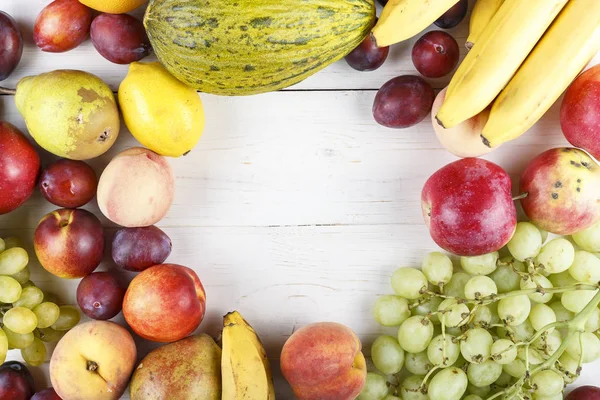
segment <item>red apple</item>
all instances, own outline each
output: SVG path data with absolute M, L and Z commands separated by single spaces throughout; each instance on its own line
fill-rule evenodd
M 600 65 L 596 65 L 579 76 L 571 85 L 567 90 L 561 106 L 560 114 L 561 128 L 567 140 L 574 146 L 584 149 L 597 159 L 600 159 Z
M 38 260 L 46 270 L 61 278 L 81 278 L 93 272 L 101 261 L 104 247 L 103 229 L 99 220 L 91 213 L 82 209 L 59 209 L 48 214 L 41 219 L 34 233 L 34 247 Z
M 520 191 L 528 195 L 520 201 L 524 210 L 531 222 L 546 231 L 561 235 L 569 235 L 584 230 L 600 220 L 600 167 L 589 155 L 579 149 L 571 148 L 553 148 L 539 155 L 530 162 L 520 178 Z
M 572 391 L 566 396 L 566 400 L 600 400 L 600 388 L 595 386 L 582 386 L 577 388 Z
M 86 40 L 89 35 L 90 28 L 92 21 L 92 10 L 79 2 L 78 0 L 55 0 L 44 8 L 38 16 L 35 22 L 33 36 L 35 44 L 43 51 L 56 53 L 68 51 L 76 47 Z
M 421 204 L 423 215 L 433 240 L 442 248 L 452 253 L 463 256 L 475 256 L 497 251 L 507 243 L 513 235 L 516 225 L 516 210 L 511 193 L 511 181 L 509 175 L 499 166 L 491 162 L 477 158 L 466 158 L 449 164 L 435 172 L 427 181 L 422 191 Z
M 162 264 L 148 268 L 134 278 L 127 289 L 123 303 L 123 313 L 127 322 L 138 335 L 146 339 L 158 342 L 172 342 L 184 338 L 193 332 L 200 325 L 205 313 L 206 296 L 203 286 L 194 271 L 186 267 L 174 264 Z
M 14 210 L 23 204 L 31 195 L 35 187 L 40 168 L 40 159 L 38 154 L 34 148 L 22 133 L 14 126 L 8 122 L 0 121 L 0 214 L 4 214 Z

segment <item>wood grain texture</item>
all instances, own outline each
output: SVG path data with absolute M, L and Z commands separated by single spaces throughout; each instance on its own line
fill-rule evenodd
M 391 293 L 388 276 L 399 266 L 418 266 L 423 255 L 436 248 L 423 224 L 420 208 L 420 189 L 429 175 L 455 158 L 440 146 L 428 120 L 406 130 L 393 130 L 376 125 L 371 114 L 374 90 L 395 75 L 414 72 L 410 58 L 410 42 L 395 46 L 386 65 L 374 73 L 358 73 L 340 61 L 294 88 L 312 91 L 286 91 L 241 98 L 202 95 L 208 122 L 200 144 L 188 156 L 170 160 L 177 178 L 175 201 L 168 215 L 158 225 L 173 239 L 174 249 L 169 261 L 186 265 L 197 271 L 207 290 L 207 316 L 199 330 L 217 336 L 223 314 L 237 308 L 258 331 L 274 364 L 278 399 L 293 399 L 290 389 L 280 376 L 277 363 L 281 346 L 294 330 L 311 322 L 338 321 L 353 328 L 363 341 L 366 354 L 375 336 L 384 332 L 395 333 L 380 327 L 371 318 L 371 309 L 378 295 Z M 29 39 L 21 66 L 5 85 L 14 84 L 19 77 L 60 68 L 76 68 L 96 73 L 116 88 L 128 67 L 114 65 L 97 55 L 90 43 L 65 54 L 44 54 L 34 48 L 30 39 L 34 19 L 47 0 L 1 0 L 0 9 L 15 16 Z M 21 208 L 0 218 L 0 236 L 15 235 L 23 238 L 31 255 L 32 280 L 45 290 L 57 293 L 63 302 L 74 304 L 78 280 L 61 280 L 50 275 L 34 260 L 31 239 L 39 219 L 54 208 L 38 192 Z M 484 157 L 503 166 L 517 182 L 520 172 L 531 158 L 548 148 L 567 145 L 559 128 L 558 109 L 556 105 L 529 133 Z M 89 162 L 99 174 L 115 153 L 138 144 L 123 126 L 118 142 L 108 153 Z M 0 117 L 25 130 L 25 125 L 10 96 L 0 96 Z M 586 365 L 579 385 L 597 383 L 598 365 Z M 101 215 L 94 201 L 85 207 L 102 219 L 109 241 L 116 228 Z M 47 364 L 32 369 L 39 387 L 47 386 Z M 137 339 L 141 357 L 157 345 Z M 455 33 L 461 44 L 466 36 L 465 22 Z M 107 256 L 99 269 L 114 269 Z M 118 272 L 123 281 L 131 280 L 134 274 Z M 44 166 L 56 158 L 43 152 Z M 9 359 L 19 359 L 21 354 L 12 350 Z M 115 320 L 123 322 L 121 314 Z

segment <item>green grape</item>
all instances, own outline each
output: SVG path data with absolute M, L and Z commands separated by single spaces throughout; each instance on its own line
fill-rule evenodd
M 572 286 L 578 283 L 571 275 L 568 270 L 562 272 L 558 274 L 553 274 L 548 277 L 550 281 L 554 287 L 565 287 Z M 555 299 L 561 299 L 563 293 L 555 293 L 554 296 Z
M 426 277 L 420 270 L 413 268 L 398 268 L 393 274 L 391 278 L 391 284 L 393 289 L 396 294 L 404 298 L 413 300 L 418 298 L 422 295 L 421 291 L 428 288 L 428 283 Z
M 433 323 L 428 318 L 420 316 L 412 316 L 405 321 L 400 327 L 398 331 L 398 341 L 401 347 L 406 351 L 410 353 L 418 353 L 426 350 L 433 336 Z
M 373 317 L 378 323 L 384 326 L 400 326 L 411 314 L 411 313 L 407 299 L 392 295 L 386 295 L 378 298 L 373 309 Z
M 535 331 L 528 319 L 527 320 L 522 323 L 522 324 L 515 326 L 510 327 L 510 331 L 512 332 L 512 338 L 508 332 L 508 328 L 504 327 L 497 327 L 497 334 L 499 338 L 512 340 L 513 336 L 517 342 L 522 341 L 527 341 L 531 339 L 535 335 Z
M 9 346 L 7 337 L 3 329 L 0 329 L 0 366 L 6 359 L 6 358 L 8 351 Z
M 527 349 L 524 347 L 519 347 L 517 351 L 517 358 L 525 362 L 527 358 L 530 365 L 537 365 L 541 364 L 544 360 L 539 352 L 535 349 L 531 347 Z
M 573 358 L 566 352 L 559 357 L 560 369 L 564 374 L 564 380 L 566 384 L 570 384 L 575 382 L 578 379 L 579 375 L 578 371 L 579 367 L 578 361 Z
M 13 275 L 21 271 L 27 265 L 29 260 L 27 252 L 22 248 L 18 247 L 14 247 L 6 250 L 0 253 L 0 275 Z
M 563 400 L 563 393 L 561 392 L 551 396 L 542 396 L 535 393 L 533 395 L 533 400 Z
M 503 371 L 499 378 L 498 378 L 494 384 L 496 388 L 502 388 L 507 387 L 513 384 L 514 378 L 510 375 Z
M 384 335 L 377 338 L 373 343 L 371 347 L 371 356 L 374 364 L 377 369 L 387 375 L 397 374 L 403 368 L 405 355 L 403 350 L 396 339 L 395 337 Z
M 49 302 L 57 304 L 59 303 L 58 298 L 55 294 L 48 292 L 44 292 L 44 295 L 43 302 Z
M 1 237 L 0 240 L 0 253 L 4 251 L 6 249 L 6 245 L 3 239 Z
M 24 307 L 29 309 L 33 308 L 42 302 L 44 296 L 42 290 L 34 286 L 30 286 L 22 289 L 21 295 L 17 301 L 13 302 L 13 306 L 18 307 Z
M 542 240 L 543 245 L 546 241 L 548 237 L 548 231 L 542 229 L 538 227 L 538 229 L 540 232 L 542 239 Z
M 51 326 L 54 330 L 58 330 L 65 331 L 71 329 L 79 323 L 80 319 L 80 313 L 76 307 L 66 305 L 68 306 L 60 306 L 60 313 L 58 318 L 56 322 Z
M 492 322 L 493 316 L 491 309 L 487 306 L 477 306 L 474 310 L 473 318 L 472 323 L 475 327 L 485 327 L 489 326 Z
M 479 364 L 471 363 L 468 368 L 467 373 L 468 379 L 470 383 L 476 386 L 483 386 L 490 385 L 496 381 L 500 376 L 503 369 L 502 365 L 497 363 L 492 360 L 488 360 L 484 362 Z
M 598 222 L 586 229 L 572 235 L 573 239 L 578 246 L 584 250 L 592 252 L 600 252 L 600 222 Z
M 574 290 L 563 293 L 561 300 L 562 305 L 569 311 L 574 313 L 578 313 L 582 311 L 589 302 L 590 302 L 597 292 L 597 290 Z
M 24 349 L 21 350 L 21 354 L 26 363 L 32 366 L 39 366 L 43 364 L 46 359 L 46 348 L 43 342 L 39 338 L 35 338 L 32 344 Z
M 429 360 L 426 350 L 422 352 L 413 354 L 408 352 L 405 356 L 405 368 L 411 373 L 415 375 L 426 375 L 430 371 L 433 366 Z
M 32 332 L 25 334 L 19 334 L 12 331 L 5 326 L 2 329 L 2 330 L 8 341 L 9 347 L 17 349 L 22 349 L 27 347 L 33 343 L 34 335 Z
M 582 354 L 582 348 L 583 350 L 583 357 L 582 359 L 583 363 L 590 363 L 600 358 L 600 339 L 595 335 L 593 333 L 585 332 L 580 333 L 576 332 L 569 341 L 566 350 L 567 354 L 574 359 L 579 360 Z
M 467 393 L 477 396 L 483 399 L 487 398 L 489 393 L 491 392 L 491 388 L 489 385 L 478 387 L 470 383 L 469 382 L 467 389 Z
M 587 283 L 596 284 L 600 281 L 600 259 L 593 254 L 585 251 L 576 251 L 573 262 L 569 268 L 568 271 L 573 278 L 578 281 Z
M 7 276 L 0 276 L 0 303 L 12 303 L 16 301 L 20 297 L 22 290 L 21 286 L 18 281 L 11 277 Z
M 441 313 L 440 320 L 445 326 L 453 328 L 462 326 L 468 323 L 470 311 L 467 305 L 463 303 L 458 304 L 455 299 L 445 299 L 440 305 L 437 311 Z
M 22 307 L 14 307 L 6 312 L 4 316 L 3 321 L 4 325 L 14 332 L 16 333 L 25 334 L 32 332 L 36 328 L 37 324 L 37 318 L 34 313 L 30 310 L 26 308 Z
M 490 309 L 492 317 L 491 322 L 491 324 L 499 324 L 501 321 L 498 314 L 498 302 L 494 302 L 494 303 L 489 304 L 486 306 Z
M 491 253 L 478 256 L 466 257 L 464 256 L 460 258 L 461 265 L 464 271 L 470 274 L 475 275 L 488 275 L 495 271 L 497 267 L 497 263 L 499 256 L 499 252 L 495 252 Z
M 551 307 L 545 304 L 535 304 L 532 308 L 529 316 L 529 320 L 533 328 L 537 331 L 542 330 L 545 326 L 550 324 L 556 322 L 556 315 Z M 554 328 L 552 328 L 547 331 L 550 332 L 554 330 Z
M 526 280 L 521 280 L 520 285 L 521 289 L 534 289 L 540 286 L 544 289 L 553 288 L 553 286 L 549 279 L 539 274 L 535 274 L 534 276 L 529 278 Z M 547 303 L 552 300 L 554 294 L 550 293 L 536 293 L 528 295 L 532 302 L 539 303 Z
M 540 252 L 542 245 L 542 235 L 536 226 L 528 222 L 519 222 L 516 227 L 515 231 L 511 240 L 507 243 L 507 247 L 513 257 L 519 261 L 523 261 L 527 259 L 536 257 Z
M 26 281 L 25 283 L 21 284 L 22 288 L 25 289 L 27 287 L 31 287 L 36 285 L 30 280 Z
M 493 360 L 497 363 L 502 365 L 512 363 L 517 357 L 517 348 L 512 341 L 505 339 L 498 339 L 492 344 L 491 351 L 491 356 Z
M 495 271 L 488 276 L 495 282 L 499 293 L 506 293 L 520 289 L 520 284 L 521 278 L 519 274 L 514 271 L 513 267 L 521 272 L 525 272 L 526 268 L 522 262 L 515 260 L 511 257 L 504 257 L 499 260 L 503 263 L 511 263 L 512 265 L 499 264 Z
M 20 284 L 24 284 L 25 282 L 29 281 L 30 277 L 30 271 L 28 267 L 27 266 L 15 274 L 11 275 L 11 277 L 18 281 Z
M 402 400 L 399 397 L 389 394 L 382 399 L 383 400 Z
M 416 315 L 427 316 L 428 314 L 436 312 L 439 308 L 439 306 L 442 302 L 442 298 L 436 296 L 430 298 L 427 302 L 420 304 L 413 309 L 413 314 Z M 429 319 L 435 324 L 439 324 L 439 318 L 437 314 L 432 314 Z
M 51 328 L 39 328 L 33 333 L 37 335 L 43 341 L 49 343 L 54 343 L 59 341 L 66 333 L 66 331 L 58 331 Z
M 431 380 L 428 387 L 428 395 L 430 400 L 460 400 L 467 388 L 468 382 L 467 376 L 462 370 L 455 367 L 448 367 L 437 373 Z
M 591 313 L 587 319 L 585 325 L 585 331 L 588 332 L 595 332 L 599 330 L 600 330 L 600 309 L 596 308 L 594 309 L 593 309 Z
M 18 247 L 22 248 L 24 247 L 22 241 L 17 237 L 7 237 L 3 239 L 5 246 L 5 250 Z
M 501 320 L 510 326 L 514 326 L 519 325 L 526 321 L 529 315 L 531 308 L 531 303 L 529 297 L 525 295 L 520 295 L 501 299 L 498 303 L 498 314 Z
M 544 370 L 537 373 L 531 377 L 531 385 L 534 390 L 536 395 L 545 396 L 552 396 L 557 394 L 562 393 L 564 386 L 564 382 L 563 377 L 551 370 Z
M 424 376 L 417 375 L 413 375 L 405 379 L 402 384 L 400 388 L 400 392 L 402 400 L 430 400 L 427 394 L 422 393 L 421 388 L 421 383 L 423 382 Z
M 557 318 L 557 321 L 569 321 L 574 318 L 574 313 L 568 310 L 563 306 L 561 301 L 555 301 L 557 302 L 553 302 L 549 305 L 553 310 Z
M 505 372 L 509 375 L 514 378 L 520 378 L 524 376 L 526 372 L 526 368 L 525 363 L 521 360 L 517 358 L 512 362 L 508 364 L 503 365 L 502 367 L 504 372 Z
M 482 400 L 482 398 L 476 395 L 472 394 L 469 395 L 464 397 L 463 400 Z
M 460 342 L 460 350 L 463 357 L 470 363 L 483 363 L 490 355 L 493 342 L 493 337 L 486 329 L 480 328 L 475 328 L 465 332 L 465 339 Z
M 556 238 L 546 243 L 541 249 L 536 259 L 537 263 L 543 265 L 546 271 L 555 274 L 565 271 L 570 267 L 574 259 L 575 251 L 574 247 L 567 239 L 561 238 Z
M 493 294 L 497 294 L 498 290 L 495 283 L 490 277 L 478 275 L 471 278 L 466 284 L 464 290 L 466 299 L 478 299 L 490 296 Z
M 49 302 L 45 302 L 35 306 L 32 310 L 36 316 L 38 321 L 37 328 L 47 328 L 51 326 L 56 322 L 59 317 L 60 312 L 60 308 L 54 303 Z
M 562 342 L 562 337 L 560 331 L 555 330 L 550 333 L 539 338 L 533 343 L 534 348 L 543 356 L 551 356 L 557 351 L 560 346 Z
M 471 275 L 463 272 L 454 273 L 449 283 L 444 286 L 443 291 L 444 294 L 455 298 L 465 298 L 464 289 L 464 285 L 465 287 L 467 281 L 471 279 Z
M 452 262 L 448 256 L 440 252 L 431 252 L 423 258 L 422 267 L 422 272 L 430 283 L 437 286 L 441 284 L 447 284 L 450 280 L 453 274 L 453 266 Z
M 355 400 L 380 400 L 389 393 L 386 378 L 379 374 L 372 372 L 367 373 L 366 381 L 361 392 Z
M 448 334 L 444 336 L 439 335 L 433 338 L 427 349 L 428 358 L 433 365 L 452 366 L 457 360 L 460 354 L 460 347 L 454 336 Z

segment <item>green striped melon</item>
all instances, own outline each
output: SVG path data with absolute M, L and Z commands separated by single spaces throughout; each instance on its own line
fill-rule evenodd
M 343 57 L 358 45 L 369 33 L 375 21 L 375 8 L 372 0 L 151 0 L 143 20 L 153 48 L 158 58 L 176 78 L 203 92 L 224 95 L 248 95 L 274 91 L 297 83 Z

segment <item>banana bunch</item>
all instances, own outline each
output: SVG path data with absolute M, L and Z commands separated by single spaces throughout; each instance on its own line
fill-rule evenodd
M 236 310 L 225 315 L 222 336 L 222 357 L 221 362 L 222 384 L 222 400 L 275 400 L 275 394 L 271 370 L 267 356 L 262 344 L 256 333 Z
M 436 115 L 437 121 L 445 128 L 451 128 L 471 118 L 491 105 L 490 117 L 482 131 L 482 140 L 488 147 L 495 147 L 520 136 L 538 121 L 600 49 L 600 0 L 478 0 L 471 16 L 471 30 L 467 43 L 471 49 L 451 80 L 444 103 Z

